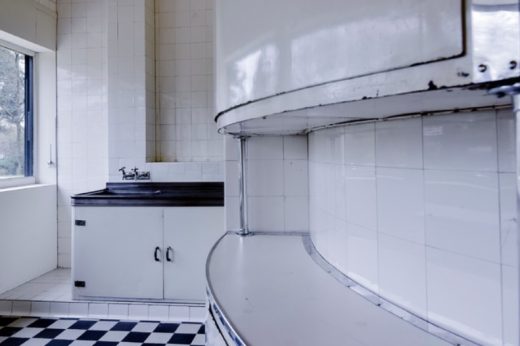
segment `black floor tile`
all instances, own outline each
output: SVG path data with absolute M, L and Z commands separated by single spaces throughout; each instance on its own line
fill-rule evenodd
M 0 343 L 1 346 L 18 346 L 31 339 L 25 338 L 9 338 L 4 341 Z
M 97 322 L 95 321 L 89 321 L 83 320 L 79 320 L 73 324 L 69 329 L 82 329 L 87 330 L 91 327 Z
M 0 330 L 0 336 L 9 337 L 21 330 L 24 328 L 14 327 L 5 327 L 1 329 Z
M 119 322 L 113 327 L 112 327 L 111 331 L 131 331 L 137 324 L 137 322 Z
M 184 344 L 189 345 L 194 340 L 195 336 L 194 334 L 174 334 L 168 343 L 171 344 Z
M 148 337 L 151 333 L 139 332 L 131 332 L 121 341 L 126 342 L 136 342 L 143 343 Z
M 34 328 L 46 328 L 57 321 L 57 319 L 38 319 L 29 325 L 29 327 Z
M 55 338 L 65 330 L 63 329 L 45 329 L 41 331 L 41 332 L 34 336 L 34 338 L 38 338 L 53 339 Z
M 157 333 L 173 333 L 178 329 L 179 325 L 180 324 L 172 323 L 161 323 L 155 328 L 154 332 Z
M 81 336 L 79 336 L 77 340 L 82 340 L 97 341 L 104 336 L 107 332 L 107 331 L 90 330 L 86 330 Z

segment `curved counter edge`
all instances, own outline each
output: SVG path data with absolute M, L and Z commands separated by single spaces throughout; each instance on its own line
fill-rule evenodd
M 301 237 L 303 247 L 311 259 L 315 263 L 325 272 L 332 277 L 346 288 L 351 290 L 374 305 L 425 332 L 453 345 L 478 346 L 479 344 L 422 318 L 411 312 L 402 308 L 360 284 L 346 275 L 325 259 L 316 248 L 309 233 L 305 232 L 290 232 L 285 233 L 277 232 L 252 232 L 247 237 L 258 235 L 283 236 L 297 236 Z M 210 251 L 206 263 L 207 298 L 209 307 L 209 318 L 213 318 L 222 337 L 224 338 L 227 345 L 240 346 L 246 346 L 247 344 L 237 331 L 235 326 L 226 315 L 225 310 L 219 301 L 215 296 L 211 280 L 210 271 L 209 267 L 215 250 L 219 245 L 223 239 L 230 235 L 238 235 L 238 233 L 232 231 L 228 231 L 216 242 Z

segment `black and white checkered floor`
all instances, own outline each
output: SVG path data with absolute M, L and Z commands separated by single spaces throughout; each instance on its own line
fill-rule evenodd
M 149 346 L 170 345 L 205 345 L 204 325 L 197 323 L 165 323 L 154 321 L 144 321 L 136 322 L 126 321 L 64 318 L 0 317 L 0 346 L 41 346 L 45 345 L 54 346 L 130 346 L 145 345 Z

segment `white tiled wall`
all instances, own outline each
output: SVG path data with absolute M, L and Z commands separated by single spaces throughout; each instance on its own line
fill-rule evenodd
M 169 134 L 169 128 L 156 127 L 155 90 L 156 69 L 155 62 L 154 31 L 155 2 L 151 0 L 58 0 L 58 146 L 59 224 L 59 266 L 70 267 L 70 246 L 71 224 L 70 196 L 76 193 L 102 188 L 107 181 L 120 181 L 119 167 L 132 168 L 136 166 L 143 170 L 150 170 L 153 181 L 222 181 L 224 177 L 224 162 L 220 161 L 190 162 L 156 163 L 156 134 Z M 186 105 L 187 113 L 192 119 L 204 119 L 207 130 L 205 139 L 210 139 L 207 160 L 222 159 L 223 141 L 210 126 L 212 100 L 208 98 L 204 104 L 190 103 Z M 190 58 L 182 63 L 188 63 L 188 71 L 211 71 L 197 59 Z M 182 19 L 172 17 L 186 28 L 191 28 L 191 21 L 197 22 L 191 15 L 199 12 L 195 11 L 182 12 Z M 211 25 L 211 2 L 204 2 L 206 26 Z M 178 12 L 171 12 L 157 1 L 158 7 L 169 11 L 167 17 Z M 168 0 L 167 4 L 176 4 L 192 2 Z M 166 37 L 174 32 L 165 31 Z M 199 74 L 193 72 L 194 79 Z
M 169 0 L 156 0 L 156 27 L 157 93 L 159 136 L 158 160 L 167 162 L 178 161 L 217 161 L 223 159 L 223 138 L 217 132 L 214 120 L 213 81 L 213 62 L 214 0 L 193 0 L 189 1 Z
M 345 273 L 388 299 L 432 321 L 485 344 L 500 345 L 518 345 L 518 240 L 516 220 L 514 121 L 510 110 L 388 121 L 323 130 L 309 134 L 310 229 L 315 246 L 329 261 Z
M 246 153 L 247 166 L 249 226 L 252 231 L 308 231 L 308 172 L 307 149 L 307 136 L 279 136 L 277 137 L 253 137 L 248 139 Z M 239 173 L 238 150 L 238 140 L 228 136 L 226 140 L 226 167 L 225 196 L 227 230 L 239 230 L 239 196 L 238 181 Z
M 36 2 L 50 10 L 54 12 L 56 12 L 57 8 L 57 4 L 56 0 L 36 0 Z
M 91 318 L 127 319 L 136 320 L 156 320 L 178 322 L 204 322 L 206 318 L 207 310 L 204 306 L 197 306 L 165 304 L 127 303 L 114 303 L 92 302 L 85 301 L 79 302 L 45 301 L 0 300 L 0 315 L 5 316 L 30 316 L 45 317 L 49 316 L 58 317 Z
M 58 260 L 60 267 L 70 267 L 71 218 L 70 195 L 77 193 L 101 188 L 108 179 L 108 124 L 107 101 L 107 30 L 106 23 L 107 3 L 103 0 L 58 0 L 58 36 L 57 51 L 58 107 L 58 157 L 57 161 L 58 175 Z

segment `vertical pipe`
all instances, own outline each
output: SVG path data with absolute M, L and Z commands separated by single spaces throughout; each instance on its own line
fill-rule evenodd
M 247 137 L 241 136 L 237 138 L 239 138 L 239 164 L 240 168 L 239 179 L 239 192 L 240 214 L 240 227 L 239 234 L 244 236 L 249 235 L 248 216 L 247 193 L 247 183 L 246 176 L 247 178 L 246 161 L 246 151 Z
M 517 244 L 518 252 L 517 250 L 518 260 L 518 269 L 517 269 L 519 276 L 518 283 L 520 287 L 520 222 L 519 218 L 520 212 L 520 93 L 512 94 L 513 106 L 513 110 L 515 122 L 515 127 L 516 165 L 516 186 L 517 216 L 516 215 L 517 223 Z M 520 321 L 520 298 L 517 307 L 517 315 Z M 518 332 L 520 336 L 520 322 L 518 325 Z M 515 294 L 520 295 L 520 291 Z

